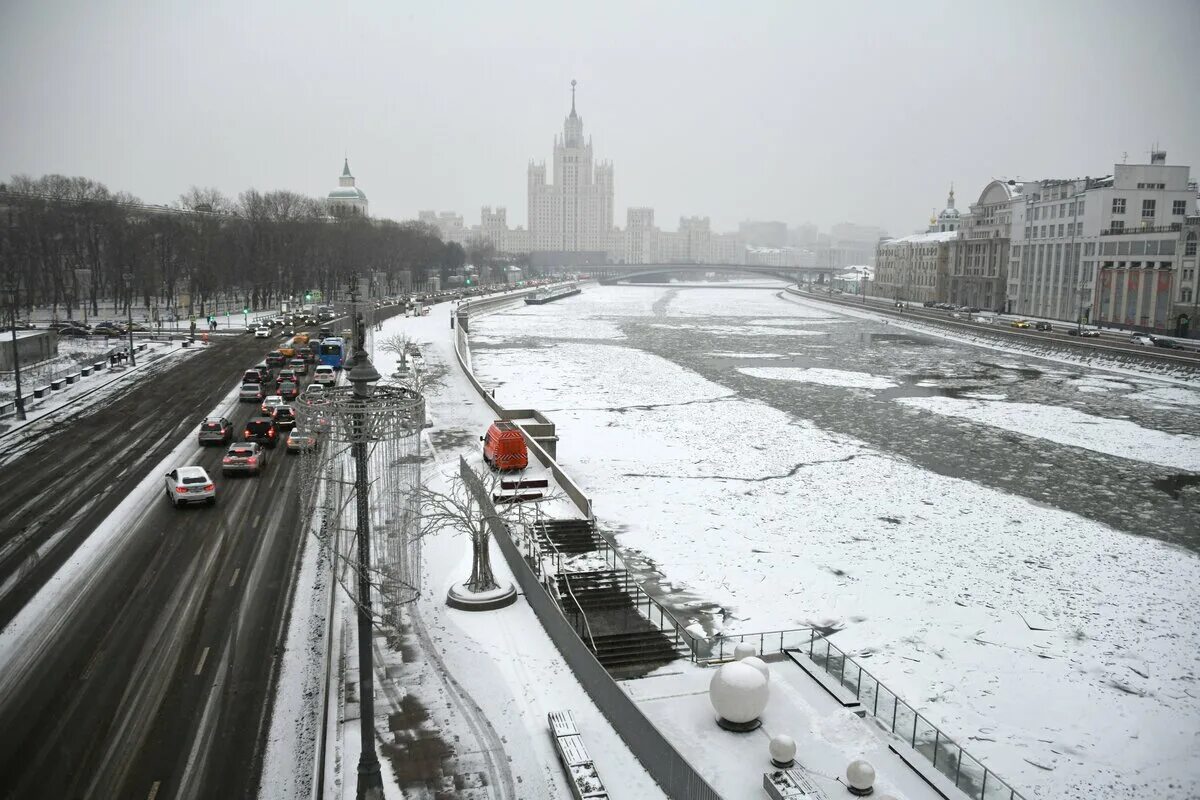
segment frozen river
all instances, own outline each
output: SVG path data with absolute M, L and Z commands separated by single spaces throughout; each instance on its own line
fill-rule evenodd
M 709 631 L 755 632 L 817 625 L 837 630 L 833 640 L 1031 797 L 1194 797 L 1200 794 L 1200 558 L 1200 485 L 1200 387 L 958 344 L 764 288 L 590 287 L 580 296 L 544 306 L 525 306 L 471 321 L 475 371 L 507 406 L 539 408 L 558 423 L 560 461 L 592 498 L 598 520 L 636 560 L 660 570 L 665 588 Z

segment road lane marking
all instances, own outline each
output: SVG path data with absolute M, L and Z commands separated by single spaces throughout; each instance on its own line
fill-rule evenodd
M 155 781 L 152 786 L 147 797 L 147 800 L 155 800 L 160 787 L 160 781 Z
M 209 647 L 205 647 L 201 655 L 199 662 L 196 667 L 194 675 L 198 676 L 202 671 L 209 651 Z
M 261 521 L 262 516 L 260 512 L 255 518 L 253 524 L 252 522 L 252 527 L 258 527 Z
M 240 573 L 240 567 L 236 568 L 230 581 L 229 586 L 232 587 L 236 584 Z

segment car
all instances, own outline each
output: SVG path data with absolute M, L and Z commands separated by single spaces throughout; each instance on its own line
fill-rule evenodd
M 287 367 L 278 371 L 277 380 L 281 384 L 286 382 L 299 383 L 295 370 L 290 367 Z
M 1177 342 L 1171 339 L 1158 337 L 1152 337 L 1154 346 L 1160 348 L 1181 350 L 1186 349 Z
M 81 327 L 67 326 L 58 329 L 57 334 L 61 337 L 69 337 L 73 338 L 80 337 L 88 337 L 94 334 L 89 330 Z
M 295 382 L 281 380 L 277 390 L 280 397 L 289 402 L 295 400 L 299 394 L 299 385 Z
M 329 338 L 333 336 L 333 329 L 329 326 L 324 326 L 319 329 L 320 339 Z
M 212 443 L 229 444 L 233 438 L 233 425 L 229 420 L 223 417 L 208 417 L 201 422 L 198 434 L 198 444 L 205 445 Z
M 922 307 L 927 308 L 931 308 L 935 307 L 935 303 L 932 301 L 925 301 L 922 303 Z
M 276 446 L 279 435 L 279 431 L 274 419 L 267 415 L 247 420 L 243 433 L 243 440 L 249 442 L 256 442 L 272 449 Z
M 296 375 L 308 375 L 308 361 L 303 357 L 298 354 L 297 356 L 289 360 L 288 364 L 288 368 L 296 373 Z
M 1155 346 L 1156 338 L 1147 334 L 1134 334 L 1129 338 L 1129 343 L 1144 346 Z
M 289 324 L 284 326 L 283 330 L 281 335 L 288 337 L 295 336 L 295 330 L 293 326 Z
M 314 371 L 313 382 L 327 386 L 334 386 L 337 380 L 337 376 L 333 367 L 328 365 L 318 365 Z
M 277 394 L 273 394 L 265 397 L 261 404 L 261 413 L 265 416 L 270 416 L 274 408 L 284 403 L 283 398 Z
M 322 383 L 312 382 L 306 387 L 302 393 L 302 397 L 309 401 L 319 400 L 324 396 L 326 388 Z
M 276 316 L 269 321 L 272 327 L 278 326 L 282 326 L 284 323 L 284 318 L 281 316 Z
M 248 323 L 245 327 L 246 332 L 253 334 L 257 331 L 259 327 L 258 323 Z
M 289 405 L 280 405 L 275 407 L 272 413 L 272 417 L 278 429 L 283 430 L 291 430 L 295 428 L 296 424 L 296 415 L 294 407 Z
M 125 326 L 127 331 L 142 332 L 150 332 L 151 328 L 145 324 L 134 322 Z
M 286 362 L 286 357 L 280 351 L 276 350 L 268 353 L 265 360 L 266 366 L 273 368 L 281 368 Z
M 215 485 L 203 467 L 191 465 L 176 468 L 165 474 L 165 490 L 168 500 L 177 507 L 190 503 L 203 502 L 211 505 L 216 503 Z
M 1100 332 L 1090 329 L 1070 328 L 1066 331 L 1068 335 L 1090 338 L 1096 338 L 1100 336 Z
M 66 328 L 87 328 L 87 326 L 80 322 L 73 320 L 68 320 L 64 321 L 53 321 L 47 324 L 47 328 L 56 330 Z
M 269 375 L 264 373 L 256 368 L 252 368 L 245 371 L 243 377 L 243 383 L 256 383 L 263 384 L 268 381 Z
M 1031 325 L 1028 321 L 1022 320 L 1014 320 L 1009 323 L 1010 327 L 1022 329 L 1027 329 L 1031 327 Z
M 263 326 L 259 326 L 255 328 L 254 333 L 255 338 L 268 338 L 271 334 L 271 328 Z
M 296 347 L 290 343 L 286 343 L 281 345 L 278 352 L 284 357 L 285 362 L 279 366 L 286 366 L 286 360 L 293 358 L 296 354 Z
M 317 438 L 315 434 L 294 427 L 288 434 L 286 442 L 287 453 L 292 454 L 315 450 L 317 443 Z
M 265 390 L 262 384 L 257 382 L 243 382 L 239 390 L 239 401 L 252 402 L 261 402 L 266 398 Z
M 249 474 L 256 475 L 260 474 L 266 465 L 267 456 L 264 447 L 256 441 L 247 441 L 231 445 L 222 459 L 222 471 L 223 475 L 238 474 Z
M 293 339 L 293 344 L 298 347 L 309 344 L 310 340 L 310 336 L 304 332 L 296 333 Z
M 1054 327 L 1048 322 L 1043 321 L 1039 321 L 1035 323 L 1034 327 L 1037 331 L 1052 332 Z

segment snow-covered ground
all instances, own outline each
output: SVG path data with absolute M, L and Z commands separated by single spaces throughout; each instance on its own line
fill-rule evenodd
M 560 462 L 591 498 L 600 523 L 617 531 L 621 546 L 645 555 L 679 589 L 725 607 L 727 631 L 750 632 L 818 624 L 842 628 L 833 640 L 1030 798 L 1194 797 L 1200 794 L 1200 699 L 1196 686 L 1200 631 L 1200 561 L 1193 550 L 1123 531 L 1088 515 L 1026 496 L 1031 478 L 1018 478 L 1016 491 L 925 465 L 901 452 L 823 422 L 842 415 L 880 414 L 894 439 L 922 425 L 941 425 L 965 452 L 995 434 L 1018 437 L 1018 449 L 971 451 L 975 461 L 1030 458 L 1073 460 L 1093 484 L 1113 477 L 1085 474 L 1094 464 L 1134 473 L 1147 463 L 1198 470 L 1196 386 L 1123 372 L 1102 372 L 935 341 L 823 307 L 787 302 L 767 292 L 602 286 L 553 305 L 519 308 L 472 321 L 473 364 L 479 379 L 511 404 L 540 409 L 558 424 Z M 1159 504 L 1145 514 L 1173 514 L 1195 525 L 1195 515 Z M 763 356 L 787 356 L 786 366 L 763 366 Z M 829 324 L 825 336 L 793 336 Z M 763 328 L 786 332 L 764 338 Z

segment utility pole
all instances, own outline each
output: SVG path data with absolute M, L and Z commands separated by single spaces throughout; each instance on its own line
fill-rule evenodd
M 9 280 L 8 288 L 11 298 L 12 346 L 15 382 L 15 408 L 17 418 L 23 421 L 27 419 L 21 387 L 20 370 L 20 361 L 17 337 L 17 324 L 19 300 L 19 279 L 14 273 Z
M 128 327 L 127 331 L 129 347 L 129 359 L 131 367 L 135 367 L 136 363 L 134 351 L 132 321 L 132 309 L 133 297 L 132 288 L 133 274 L 130 272 L 126 272 L 122 275 L 126 289 L 128 297 L 127 301 L 128 305 Z

